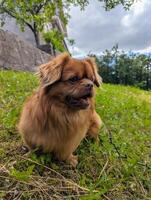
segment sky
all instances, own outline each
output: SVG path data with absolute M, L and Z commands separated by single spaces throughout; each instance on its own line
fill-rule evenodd
M 111 49 L 114 45 L 118 43 L 119 49 L 127 51 L 131 50 L 132 51 L 147 52 L 151 52 L 151 0 L 139 0 L 131 7 L 130 11 L 125 11 L 122 6 L 118 6 L 110 11 L 104 11 L 103 4 L 96 0 L 90 0 L 90 4 L 86 7 L 85 11 L 80 11 L 80 9 L 76 7 L 71 8 L 70 15 L 72 15 L 67 28 L 68 32 L 68 37 L 75 40 L 75 45 L 69 48 L 71 53 L 75 56 L 79 57 L 86 55 L 90 53 L 100 54 L 102 52 L 107 49 Z

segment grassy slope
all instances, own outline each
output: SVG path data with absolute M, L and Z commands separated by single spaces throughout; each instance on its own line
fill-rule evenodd
M 89 193 L 89 196 L 81 196 L 80 199 L 111 199 L 115 200 L 130 199 L 136 200 L 141 199 L 151 199 L 151 133 L 151 93 L 140 90 L 136 88 L 104 84 L 102 88 L 98 90 L 96 98 L 97 110 L 103 120 L 104 124 L 100 132 L 100 145 L 96 145 L 91 139 L 85 139 L 78 149 L 79 161 L 78 168 L 74 170 L 65 164 L 54 160 L 53 156 L 45 155 L 38 156 L 34 153 L 24 155 L 20 147 L 22 143 L 19 134 L 17 134 L 16 125 L 22 105 L 25 99 L 31 92 L 37 86 L 38 82 L 34 76 L 28 73 L 5 71 L 0 71 L 0 192 L 0 196 L 6 199 L 14 199 L 16 198 L 29 199 L 30 195 L 34 199 L 49 199 L 50 196 L 55 199 L 55 194 L 58 198 L 76 199 L 81 194 Z

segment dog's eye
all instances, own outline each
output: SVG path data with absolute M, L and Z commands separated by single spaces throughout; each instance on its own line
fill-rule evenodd
M 75 82 L 81 79 L 77 76 L 75 76 L 71 78 L 70 77 L 69 82 L 75 83 L 73 82 Z

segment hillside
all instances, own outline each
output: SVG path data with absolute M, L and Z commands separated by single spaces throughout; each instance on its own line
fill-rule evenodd
M 77 150 L 79 157 L 79 164 L 75 170 L 66 164 L 56 161 L 52 155 L 44 154 L 38 156 L 35 152 L 25 153 L 21 147 L 22 143 L 20 136 L 17 131 L 16 126 L 23 103 L 26 98 L 37 86 L 38 82 L 34 75 L 24 72 L 0 71 L 0 199 L 37 199 L 61 199 L 112 200 L 138 200 L 140 199 L 147 200 L 151 199 L 151 108 L 151 93 L 136 88 L 107 84 L 103 84 L 102 88 L 97 90 L 96 103 L 96 108 L 102 119 L 104 124 L 100 132 L 100 144 L 98 145 L 89 139 L 85 139 Z

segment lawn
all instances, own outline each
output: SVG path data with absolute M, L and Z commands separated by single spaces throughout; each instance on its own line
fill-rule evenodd
M 93 140 L 87 138 L 81 144 L 77 151 L 79 158 L 79 163 L 76 169 L 62 162 L 57 161 L 51 154 L 38 154 L 34 152 L 27 152 L 22 147 L 22 141 L 17 129 L 17 124 L 22 106 L 24 101 L 38 85 L 38 81 L 33 74 L 22 72 L 4 71 L 0 71 L 0 199 L 12 200 L 23 199 L 33 199 L 37 200 L 42 199 L 64 199 L 97 200 L 147 200 L 151 199 L 151 92 L 144 91 L 133 87 L 105 84 L 101 88 L 97 90 L 96 101 L 96 108 L 103 121 L 103 125 L 100 131 L 100 142 L 98 146 Z

